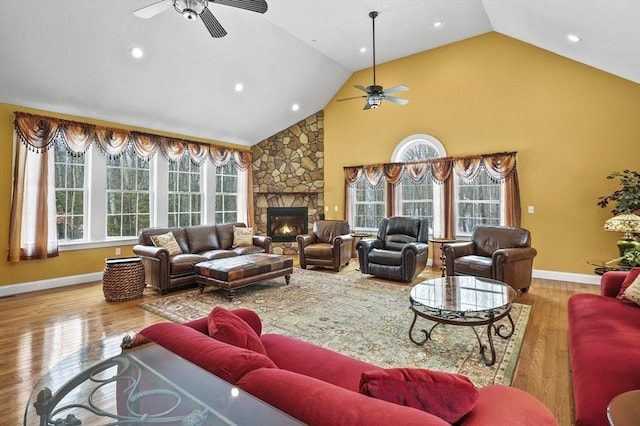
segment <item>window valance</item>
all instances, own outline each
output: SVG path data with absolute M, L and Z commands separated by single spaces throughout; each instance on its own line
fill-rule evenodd
M 168 161 L 176 161 L 186 154 L 195 164 L 201 164 L 208 159 L 218 166 L 223 166 L 233 157 L 240 169 L 245 170 L 251 166 L 251 155 L 249 151 L 241 151 L 225 147 L 190 141 L 134 131 L 103 127 L 90 124 L 19 112 L 15 112 L 15 130 L 20 140 L 33 152 L 44 152 L 53 147 L 56 141 L 61 140 L 70 152 L 76 154 L 83 154 L 95 141 L 105 154 L 111 157 L 118 157 L 131 145 L 138 156 L 144 159 L 149 159 L 159 150 Z
M 516 152 L 504 152 L 460 157 L 448 157 L 427 159 L 403 163 L 390 163 L 344 167 L 345 182 L 353 188 L 364 176 L 372 186 L 377 186 L 383 176 L 388 184 L 398 185 L 405 174 L 411 182 L 418 183 L 423 181 L 430 175 L 435 183 L 444 184 L 450 177 L 452 173 L 464 182 L 472 182 L 481 170 L 485 170 L 490 178 L 496 182 L 503 182 L 516 170 Z

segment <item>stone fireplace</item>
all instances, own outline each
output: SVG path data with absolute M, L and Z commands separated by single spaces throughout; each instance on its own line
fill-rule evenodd
M 267 235 L 272 237 L 272 242 L 295 242 L 297 234 L 306 234 L 308 231 L 308 211 L 307 207 L 269 207 L 267 210 Z
M 306 219 L 301 232 L 296 231 L 296 235 L 306 233 L 311 224 L 324 216 L 324 169 L 323 112 L 320 111 L 267 139 L 251 147 L 254 190 L 254 221 L 257 233 L 263 235 L 271 235 L 273 254 L 297 254 L 297 244 L 294 236 L 274 236 L 270 234 L 272 225 L 269 219 L 269 212 L 275 208 L 306 209 Z

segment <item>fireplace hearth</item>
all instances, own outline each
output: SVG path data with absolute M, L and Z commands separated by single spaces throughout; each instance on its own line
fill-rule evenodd
M 296 241 L 296 236 L 300 234 L 306 234 L 308 231 L 308 207 L 269 207 L 267 210 L 267 235 L 271 237 L 273 242 L 292 242 Z

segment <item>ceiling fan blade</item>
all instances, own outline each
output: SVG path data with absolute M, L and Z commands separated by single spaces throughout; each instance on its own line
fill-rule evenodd
M 365 92 L 365 93 L 369 94 L 371 93 L 369 89 L 361 85 L 354 85 L 354 87 Z
M 268 6 L 265 0 L 209 0 L 209 3 L 214 3 L 238 8 L 259 13 L 266 13 Z
M 173 0 L 160 0 L 160 1 L 139 9 L 133 12 L 134 15 L 139 18 L 148 19 L 160 13 L 169 8 L 173 5 Z
M 358 96 L 346 98 L 344 98 L 336 100 L 336 102 L 351 100 L 358 99 L 366 98 L 368 96 L 364 95 L 362 96 Z
M 213 38 L 218 38 L 224 37 L 227 33 L 220 23 L 210 11 L 207 7 L 206 7 L 200 15 L 200 17 L 204 23 Z
M 372 109 L 371 105 L 368 103 L 370 102 L 366 102 L 364 107 L 363 110 L 367 110 Z
M 405 91 L 409 90 L 409 88 L 407 86 L 403 85 L 398 85 L 391 88 L 387 89 L 384 90 L 384 93 L 389 93 Z
M 397 104 L 404 105 L 408 103 L 409 101 L 405 99 L 395 97 L 391 96 L 386 96 L 385 94 L 384 99 L 386 100 Z

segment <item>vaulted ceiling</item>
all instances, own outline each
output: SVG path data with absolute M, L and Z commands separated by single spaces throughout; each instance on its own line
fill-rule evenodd
M 0 0 L 0 102 L 243 145 L 252 145 L 325 107 L 354 71 L 371 67 L 371 21 L 367 13 L 376 9 L 376 58 L 378 64 L 494 31 L 640 84 L 640 0 L 269 0 L 265 15 L 209 2 L 209 8 L 229 34 L 225 38 L 212 39 L 202 22 L 185 20 L 172 7 L 149 19 L 140 19 L 131 13 L 158 0 Z M 129 55 L 132 47 L 140 47 L 145 55 L 138 60 Z M 579 36 L 580 42 L 568 41 L 568 34 Z M 244 90 L 234 89 L 239 82 Z

